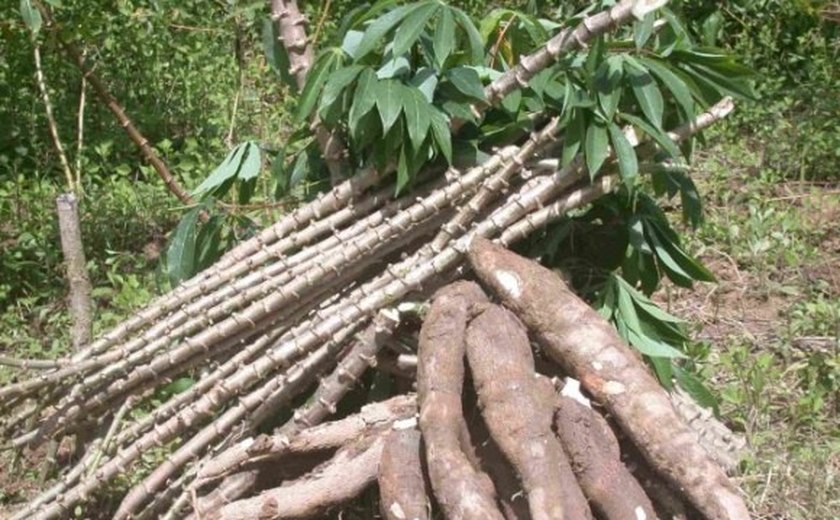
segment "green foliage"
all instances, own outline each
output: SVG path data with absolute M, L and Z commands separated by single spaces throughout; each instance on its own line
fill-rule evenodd
M 693 20 L 692 31 L 706 43 L 725 46 L 741 57 L 761 75 L 762 81 L 756 84 L 760 102 L 742 107 L 731 122 L 729 135 L 750 134 L 755 146 L 762 150 L 762 164 L 781 173 L 787 178 L 814 180 L 837 179 L 840 168 L 840 134 L 836 130 L 836 115 L 840 110 L 840 74 L 836 65 L 840 59 L 840 23 L 825 16 L 832 3 L 824 0 L 731 0 L 720 2 L 701 0 L 683 0 L 687 20 Z

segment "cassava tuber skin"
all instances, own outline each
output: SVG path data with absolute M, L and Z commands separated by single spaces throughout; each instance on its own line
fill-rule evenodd
M 611 326 L 584 302 L 575 296 L 557 275 L 535 262 L 519 256 L 485 239 L 476 239 L 470 244 L 469 261 L 480 279 L 497 294 L 500 299 L 522 319 L 550 357 L 566 369 L 569 374 L 579 379 L 586 390 L 607 407 L 625 433 L 630 437 L 653 467 L 682 492 L 697 509 L 709 519 L 749 520 L 749 513 L 737 489 L 722 470 L 696 442 L 696 436 L 688 430 L 675 411 L 667 395 L 633 351 L 624 343 Z
M 421 329 L 419 341 L 417 385 L 420 408 L 419 422 L 425 446 L 425 452 L 432 490 L 446 518 L 450 520 L 504 520 L 496 505 L 492 487 L 485 475 L 476 471 L 460 447 L 461 432 L 466 430 L 461 399 L 464 376 L 464 343 L 467 324 L 476 306 L 486 303 L 486 297 L 476 284 L 468 282 L 456 282 L 437 291 L 433 297 L 430 309 Z
M 421 432 L 414 427 L 393 430 L 387 435 L 380 462 L 378 479 L 380 498 L 380 511 L 386 520 L 425 520 L 429 518 L 431 507 L 421 460 Z
M 479 459 L 481 469 L 493 480 L 501 512 L 507 520 L 530 520 L 527 498 L 514 468 L 510 466 L 497 444 L 492 438 L 481 415 L 469 423 L 470 432 L 475 442 L 477 455 Z
M 603 418 L 594 411 L 571 398 L 561 396 L 556 400 L 555 427 L 564 450 L 571 461 L 573 470 L 581 487 L 600 517 L 612 520 L 635 520 L 642 518 L 653 520 L 657 517 L 652 504 L 639 484 L 621 461 L 617 441 Z
M 533 520 L 567 519 L 572 520 L 592 518 L 585 498 L 558 441 L 551 430 L 551 405 L 543 399 L 538 388 L 530 344 L 524 327 L 511 312 L 497 305 L 488 305 L 470 324 L 466 335 L 467 356 L 483 417 L 493 438 L 519 475 L 528 498 L 530 514 Z

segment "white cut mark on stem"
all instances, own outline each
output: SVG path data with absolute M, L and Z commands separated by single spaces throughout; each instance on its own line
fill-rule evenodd
M 503 289 L 514 298 L 518 298 L 522 295 L 521 282 L 515 274 L 507 271 L 497 271 L 495 275 Z

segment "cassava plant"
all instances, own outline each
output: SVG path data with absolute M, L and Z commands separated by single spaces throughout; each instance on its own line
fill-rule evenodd
M 286 518 L 316 515 L 349 500 L 378 479 L 383 517 L 428 516 L 432 502 L 449 518 L 550 518 L 588 518 L 590 501 L 605 518 L 647 515 L 660 504 L 642 481 L 624 501 L 599 488 L 604 472 L 623 467 L 610 428 L 618 428 L 640 454 L 637 463 L 707 518 L 748 518 L 734 486 L 671 404 L 665 389 L 676 383 L 706 405 L 711 395 L 681 364 L 686 336 L 683 324 L 647 299 L 665 276 L 681 286 L 714 278 L 685 248 L 657 202 L 680 194 L 685 220 L 695 225 L 701 217 L 700 197 L 686 169 L 698 133 L 733 110 L 732 97 L 750 96 L 749 71 L 721 51 L 696 45 L 666 0 L 598 1 L 573 16 L 496 9 L 480 20 L 441 0 L 401 3 L 389 0 L 349 11 L 337 32 L 312 49 L 302 13 L 293 0 L 271 0 L 264 29 L 266 58 L 298 100 L 290 136 L 279 149 L 250 141 L 235 146 L 219 167 L 188 195 L 197 201 L 173 232 L 164 270 L 175 288 L 71 357 L 0 389 L 1 430 L 10 447 L 21 450 L 83 431 L 100 431 L 79 461 L 17 513 L 17 518 L 68 517 L 94 497 L 117 492 L 120 504 L 106 512 L 117 518 Z M 573 439 L 581 431 L 555 427 L 570 411 L 537 373 L 575 377 L 616 423 L 608 425 L 592 411 L 603 438 L 582 448 Z M 276 222 L 243 241 L 228 240 L 243 223 L 235 205 L 250 204 L 259 178 L 272 183 L 277 200 L 296 206 Z M 536 263 L 521 265 L 483 239 L 518 248 L 550 266 L 565 265 L 575 285 L 597 298 L 600 317 Z M 347 414 L 369 367 L 378 367 L 379 394 L 407 394 L 416 375 L 417 392 L 363 408 L 360 413 L 319 425 L 333 414 Z M 423 302 L 436 290 L 471 270 L 509 311 L 493 305 L 476 285 L 461 281 L 438 292 L 427 315 Z M 149 468 L 139 464 L 147 452 L 161 449 L 165 459 Z M 527 333 L 542 347 L 534 360 Z M 471 369 L 472 386 L 465 377 L 465 355 Z M 175 380 L 179 391 L 161 398 Z M 586 469 L 588 449 L 597 465 Z M 541 445 L 550 456 L 534 458 Z

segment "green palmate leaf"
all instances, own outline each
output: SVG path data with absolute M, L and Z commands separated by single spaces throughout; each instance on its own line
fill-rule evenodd
M 329 74 L 323 88 L 319 109 L 320 112 L 330 107 L 338 98 L 342 93 L 346 87 L 352 83 L 364 68 L 360 65 L 352 65 L 335 70 Z
M 692 287 L 692 278 L 671 255 L 669 251 L 663 244 L 656 232 L 652 230 L 650 226 L 646 226 L 646 235 L 653 248 L 660 265 L 669 277 L 674 283 L 683 287 Z
M 249 143 L 242 143 L 229 152 L 225 159 L 198 187 L 193 190 L 192 195 L 201 195 L 212 192 L 221 186 L 227 181 L 237 176 L 249 147 Z
M 592 121 L 587 128 L 584 146 L 586 162 L 590 178 L 594 178 L 609 155 L 609 147 L 607 131 L 605 127 L 599 123 Z
M 702 33 L 704 46 L 713 46 L 717 44 L 717 40 L 723 26 L 724 21 L 722 13 L 720 11 L 716 11 L 709 16 L 704 21 L 702 25 Z
M 713 393 L 695 376 L 680 367 L 674 366 L 673 373 L 678 385 L 684 390 L 699 404 L 704 407 L 712 409 L 716 415 L 719 414 L 718 403 Z
M 621 81 L 623 74 L 623 57 L 619 55 L 608 57 L 597 69 L 595 77 L 595 85 L 599 103 L 607 119 L 612 119 L 617 111 L 620 101 L 622 92 Z
M 430 112 L 430 125 L 435 142 L 439 150 L 444 156 L 450 165 L 452 162 L 452 142 L 448 116 L 434 107 Z
M 611 278 L 616 281 L 622 291 L 626 292 L 632 299 L 635 306 L 648 314 L 654 319 L 665 322 L 677 324 L 682 324 L 684 321 L 664 311 L 658 306 L 645 296 L 634 288 L 621 277 L 613 275 Z
M 648 41 L 653 33 L 654 23 L 656 19 L 655 13 L 648 13 L 642 20 L 634 24 L 634 41 L 637 49 L 641 49 Z
M 358 47 L 364 35 L 363 31 L 351 30 L 346 32 L 342 41 L 341 49 L 351 57 L 355 59 Z
M 631 294 L 625 290 L 625 287 L 616 284 L 614 288 L 616 292 L 619 311 L 622 319 L 629 330 L 633 330 L 640 334 L 642 333 L 642 328 L 634 306 Z
M 298 101 L 298 109 L 295 116 L 295 124 L 300 124 L 308 119 L 317 102 L 321 89 L 327 80 L 331 72 L 340 62 L 340 55 L 334 52 L 329 51 L 318 59 L 313 69 L 308 73 L 306 83 L 302 91 Z
M 649 220 L 650 227 L 653 231 L 652 235 L 657 235 L 660 244 L 668 251 L 670 255 L 687 275 L 693 279 L 699 281 L 714 282 L 717 280 L 712 273 L 696 259 L 683 250 L 677 242 L 669 240 L 668 233 L 662 229 L 661 224 L 653 220 Z
M 177 226 L 169 245 L 166 257 L 166 267 L 168 280 L 173 287 L 182 281 L 192 276 L 195 270 L 196 237 L 197 233 L 196 224 L 203 206 L 197 206 L 186 213 Z
M 522 101 L 522 90 L 515 90 L 509 94 L 502 99 L 501 104 L 504 109 L 510 113 L 515 115 L 518 111 Z
M 376 103 L 381 119 L 383 132 L 388 132 L 401 113 L 403 105 L 403 93 L 404 89 L 402 84 L 394 80 L 379 81 L 376 85 Z
M 222 231 L 224 223 L 224 217 L 220 215 L 213 215 L 206 223 L 202 225 L 196 239 L 196 272 L 202 271 L 217 261 L 223 252 L 221 246 Z
M 371 69 L 367 68 L 360 73 L 354 93 L 353 100 L 349 113 L 348 120 L 349 129 L 352 137 L 356 139 L 355 135 L 358 130 L 358 126 L 360 119 L 368 113 L 376 104 L 377 86 L 378 81 L 375 74 Z
M 702 200 L 696 186 L 690 177 L 681 169 L 668 168 L 658 164 L 653 171 L 652 179 L 655 192 L 658 195 L 666 194 L 671 197 L 678 193 L 680 194 L 683 217 L 685 221 L 695 228 L 702 222 L 703 216 Z
M 449 116 L 466 121 L 474 121 L 476 120 L 475 116 L 471 110 L 471 106 L 469 103 L 447 100 L 440 105 Z
M 682 79 L 669 69 L 665 63 L 657 60 L 643 57 L 638 59 L 668 88 L 679 106 L 683 111 L 684 116 L 688 118 L 693 118 L 695 114 L 695 105 L 689 87 Z
M 411 180 L 407 156 L 405 151 L 405 147 L 401 147 L 400 150 L 399 159 L 397 167 L 397 173 L 395 195 L 400 195 Z
M 607 281 L 602 291 L 601 297 L 598 303 L 597 311 L 605 320 L 612 320 L 615 313 L 617 305 L 615 283 L 616 276 L 611 276 Z
M 672 372 L 673 363 L 670 358 L 652 357 L 647 358 L 651 364 L 658 379 L 663 387 L 669 390 L 673 389 L 673 370 Z
M 376 73 L 378 79 L 388 79 L 406 75 L 411 72 L 411 65 L 408 59 L 404 56 L 398 56 L 385 62 Z
M 310 166 L 311 164 L 306 150 L 302 150 L 297 156 L 290 177 L 289 184 L 290 188 L 294 188 L 303 182 L 307 180 L 311 172 Z
M 675 158 L 679 157 L 681 153 L 679 148 L 673 140 L 663 131 L 655 127 L 645 120 L 639 117 L 621 112 L 620 117 L 638 128 L 654 139 L 661 148 L 670 155 Z
M 271 167 L 271 174 L 275 182 L 275 191 L 274 198 L 278 199 L 287 193 L 289 188 L 289 179 L 285 164 L 286 152 L 284 147 L 277 153 L 272 162 Z
M 356 47 L 354 58 L 357 61 L 363 58 L 372 51 L 384 36 L 401 21 L 416 10 L 423 6 L 423 4 L 410 4 L 408 5 L 400 6 L 377 19 L 367 27 L 361 40 Z
M 427 67 L 422 67 L 417 72 L 414 77 L 410 80 L 409 84 L 417 88 L 423 95 L 428 102 L 432 104 L 434 97 L 434 93 L 437 86 L 438 80 L 434 69 Z
M 379 115 L 376 110 L 369 111 L 357 121 L 351 129 L 350 135 L 353 140 L 355 150 L 363 150 L 381 138 L 383 134 L 381 130 L 381 123 Z
M 455 88 L 466 96 L 480 100 L 485 100 L 484 89 L 478 74 L 474 69 L 466 67 L 456 67 L 447 71 L 446 76 L 452 83 Z
M 622 131 L 616 124 L 610 122 L 608 126 L 611 142 L 618 160 L 619 171 L 623 180 L 628 188 L 633 188 L 637 180 L 638 172 L 638 163 L 635 150 Z
M 451 8 L 457 24 L 465 31 L 469 43 L 470 57 L 470 63 L 477 65 L 484 65 L 484 45 L 480 33 L 468 15 L 462 10 L 455 8 Z
M 163 394 L 167 396 L 171 396 L 185 391 L 194 386 L 195 381 L 192 379 L 187 377 L 183 377 L 177 379 L 169 384 L 165 385 L 161 388 Z
M 729 54 L 722 50 L 714 48 L 708 48 L 702 49 L 697 48 L 688 50 L 679 50 L 674 52 L 674 57 L 679 60 L 694 65 L 702 65 L 730 78 L 741 77 L 755 77 L 755 71 L 748 67 L 739 63 Z
M 566 167 L 574 160 L 580 149 L 581 144 L 584 140 L 586 131 L 585 120 L 582 110 L 574 110 L 567 126 L 564 137 L 562 156 L 562 166 Z
M 406 125 L 412 145 L 415 151 L 420 148 L 428 133 L 431 122 L 430 114 L 432 107 L 418 89 L 411 87 L 404 87 L 403 92 L 403 106 L 405 117 Z
M 640 333 L 631 329 L 629 332 L 629 342 L 643 354 L 650 357 L 669 358 L 686 358 L 687 356 L 675 348 L 668 344 Z
M 448 7 L 443 7 L 442 13 L 435 30 L 433 45 L 436 63 L 439 68 L 443 69 L 447 59 L 454 49 L 455 45 L 455 23 L 452 9 Z
M 262 34 L 263 44 L 263 48 L 266 60 L 271 69 L 278 74 L 283 82 L 293 88 L 297 90 L 297 84 L 295 79 L 290 73 L 290 64 L 288 55 L 284 45 L 282 45 L 278 39 L 277 26 L 270 18 L 266 17 L 263 21 Z
M 261 154 L 259 145 L 257 143 L 249 141 L 249 142 L 244 143 L 245 151 L 242 162 L 238 169 L 237 178 L 242 181 L 245 181 L 256 178 L 259 174 L 261 167 Z
M 35 8 L 30 0 L 20 0 L 20 13 L 24 22 L 29 30 L 33 33 L 37 33 L 40 31 L 42 24 L 42 18 L 40 12 Z
M 757 96 L 751 82 L 741 77 L 733 76 L 729 76 L 726 71 L 720 71 L 716 70 L 710 66 L 697 65 L 685 66 L 694 73 L 695 80 L 701 78 L 707 82 L 712 83 L 717 90 L 722 94 L 744 99 L 753 100 L 757 100 Z
M 633 215 L 627 222 L 628 239 L 631 246 L 643 253 L 652 254 L 652 252 L 644 234 L 644 223 L 641 217 L 637 215 Z
M 658 86 L 651 75 L 639 62 L 628 56 L 625 58 L 628 65 L 624 70 L 628 78 L 632 89 L 642 111 L 650 122 L 657 128 L 661 129 L 664 110 L 664 103 L 663 98 Z
M 398 57 L 410 49 L 424 31 L 426 25 L 430 19 L 439 9 L 442 5 L 436 0 L 423 3 L 416 9 L 406 16 L 396 33 L 393 43 L 393 54 Z

